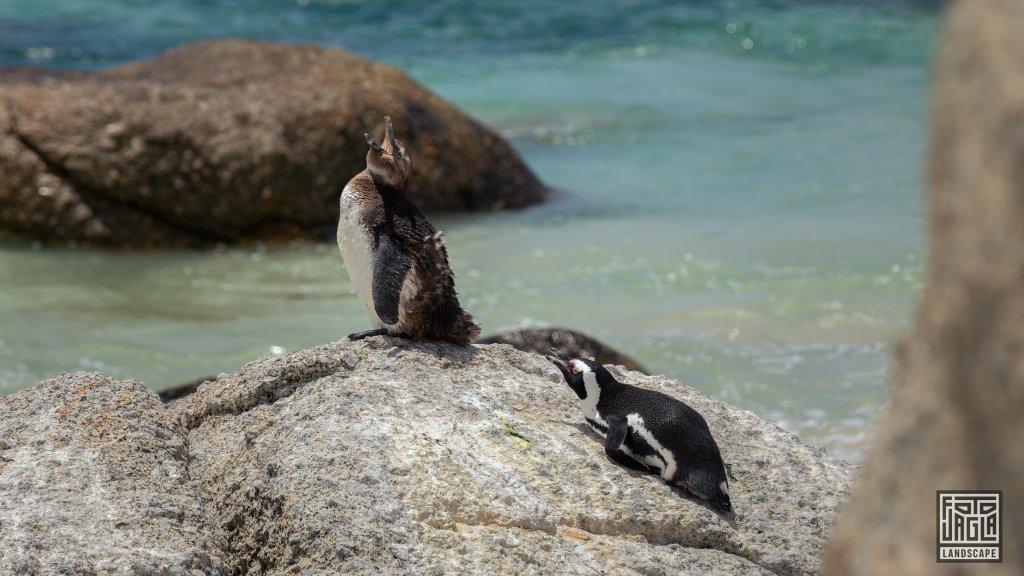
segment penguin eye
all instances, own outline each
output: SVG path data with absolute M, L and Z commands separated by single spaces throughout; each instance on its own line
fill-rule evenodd
M 575 374 L 580 373 L 580 370 L 578 366 L 575 362 L 571 362 L 573 363 L 570 363 L 572 373 Z

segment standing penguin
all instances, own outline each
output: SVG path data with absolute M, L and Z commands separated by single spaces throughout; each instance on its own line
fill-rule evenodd
M 581 400 L 584 417 L 593 430 L 606 439 L 605 453 L 617 462 L 630 468 L 659 474 L 667 483 L 679 486 L 726 512 L 732 512 L 725 466 L 717 446 L 703 417 L 686 404 L 662 393 L 643 389 L 619 382 L 602 366 L 592 360 L 568 357 L 552 347 L 546 357 L 562 372 L 566 381 Z
M 366 308 L 373 329 L 349 335 L 352 340 L 379 335 L 401 336 L 416 340 L 442 340 L 465 346 L 481 333 L 472 316 L 460 307 L 442 236 L 405 194 L 411 170 L 411 155 L 404 144 L 395 137 L 391 119 L 385 116 L 385 136 L 379 145 L 369 134 L 365 135 L 370 148 L 366 158 L 367 168 L 349 181 L 341 195 L 337 241 L 354 289 Z

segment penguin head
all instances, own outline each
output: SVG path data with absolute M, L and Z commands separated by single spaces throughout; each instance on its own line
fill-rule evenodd
M 715 507 L 725 512 L 732 512 L 731 500 L 728 491 L 728 484 L 727 480 L 722 480 L 715 491 L 713 490 L 709 500 Z
M 369 133 L 364 135 L 370 147 L 366 157 L 367 167 L 371 174 L 392 186 L 399 188 L 404 188 L 410 176 L 412 156 L 403 142 L 395 138 L 392 122 L 390 117 L 385 116 L 385 133 L 382 143 L 377 143 Z
M 566 381 L 580 399 L 586 399 L 588 394 L 586 385 L 588 381 L 596 382 L 599 390 L 618 383 L 603 366 L 593 360 L 582 358 L 571 358 L 554 348 L 550 348 L 546 357 L 550 361 L 560 370 Z
M 709 502 L 714 507 L 726 513 L 733 513 L 726 470 L 723 464 L 720 473 L 713 472 L 711 468 L 704 467 L 689 473 L 682 485 L 691 494 Z

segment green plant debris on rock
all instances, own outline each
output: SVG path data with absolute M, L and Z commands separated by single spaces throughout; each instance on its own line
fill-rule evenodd
M 512 438 L 514 442 L 524 450 L 528 450 L 531 445 L 535 442 L 524 436 L 516 429 L 514 425 L 505 418 L 500 418 L 499 423 Z
M 730 463 L 726 463 L 725 465 L 728 479 L 731 481 L 738 482 L 738 480 L 734 475 L 732 471 L 732 464 Z

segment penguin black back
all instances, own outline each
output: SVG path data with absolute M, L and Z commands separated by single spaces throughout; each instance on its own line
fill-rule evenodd
M 438 339 L 450 341 L 466 347 L 481 331 L 469 314 L 462 309 L 457 297 L 454 275 L 448 262 L 447 252 L 442 240 L 442 233 L 437 231 L 422 212 L 403 191 L 394 188 L 383 182 L 375 182 L 383 200 L 383 221 L 373 231 L 378 243 L 392 242 L 398 246 L 418 246 L 422 249 L 410 251 L 411 273 L 417 280 L 418 292 L 405 303 L 407 317 L 420 319 L 424 321 L 417 332 L 427 339 Z M 393 281 L 399 277 L 399 271 L 393 265 L 385 276 Z
M 647 390 L 617 381 L 602 365 L 587 359 L 567 357 L 552 347 L 547 357 L 560 371 L 568 384 L 581 400 L 584 417 L 593 430 L 605 438 L 605 453 L 617 462 L 631 468 L 659 474 L 666 482 L 678 486 L 727 512 L 732 510 L 726 471 L 719 449 L 704 418 L 690 406 L 661 392 Z

